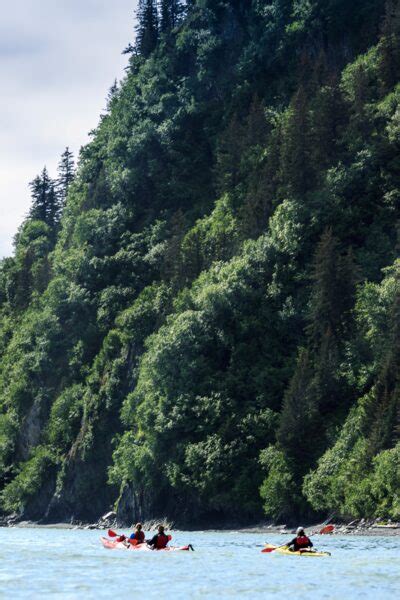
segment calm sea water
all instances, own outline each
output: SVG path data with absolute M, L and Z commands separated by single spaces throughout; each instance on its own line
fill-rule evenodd
M 173 544 L 181 545 L 192 542 L 196 552 L 168 553 L 139 553 L 103 549 L 99 541 L 100 531 L 0 528 L 0 598 L 10 599 L 55 598 L 69 599 L 86 598 L 129 598 L 137 594 L 149 598 L 171 598 L 175 600 L 194 598 L 266 598 L 284 595 L 292 600 L 300 597 L 330 599 L 387 599 L 400 596 L 400 538 L 314 536 L 315 545 L 332 553 L 331 558 L 312 558 L 260 553 L 263 542 L 281 543 L 287 541 L 288 537 L 270 535 L 266 541 L 266 535 L 229 532 L 176 532 L 173 536 Z

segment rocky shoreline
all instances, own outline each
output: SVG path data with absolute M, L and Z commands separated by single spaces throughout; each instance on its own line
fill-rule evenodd
M 327 535 L 342 536 L 344 535 L 349 536 L 383 536 L 387 537 L 400 535 L 400 523 L 389 521 L 360 519 L 347 522 L 332 519 L 329 523 L 334 525 L 334 530 Z M 297 528 L 288 527 L 285 525 L 280 526 L 274 525 L 262 525 L 249 528 L 241 528 L 240 531 L 244 533 L 269 533 L 285 535 L 294 535 Z M 313 523 L 305 526 L 306 532 L 310 535 L 317 535 L 327 522 L 317 524 Z
M 312 523 L 305 526 L 306 531 L 311 535 L 316 535 L 328 523 L 334 525 L 334 531 L 328 535 L 345 536 L 355 535 L 360 536 L 400 536 L 400 522 L 387 521 L 380 519 L 357 519 L 349 522 L 332 519 L 323 523 Z M 36 528 L 67 529 L 106 530 L 110 528 L 115 529 L 131 529 L 133 525 L 118 522 L 116 513 L 110 511 L 104 515 L 95 523 L 85 523 L 77 521 L 54 523 L 44 523 L 20 520 L 16 515 L 11 515 L 0 520 L 0 527 Z M 236 531 L 240 533 L 269 534 L 291 535 L 295 534 L 295 528 L 283 524 L 265 523 L 260 523 L 253 526 L 242 526 L 238 524 L 233 524 L 226 526 L 208 528 L 200 527 L 189 527 L 193 531 Z M 145 531 L 153 531 L 161 521 L 170 530 L 180 530 L 165 518 L 143 522 Z

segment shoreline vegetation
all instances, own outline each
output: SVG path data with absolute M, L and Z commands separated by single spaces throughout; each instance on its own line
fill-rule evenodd
M 106 506 L 116 513 L 115 523 L 145 520 L 159 514 L 178 524 L 302 523 L 333 513 L 352 517 L 343 532 L 371 531 L 358 520 L 400 521 L 400 233 L 400 0 L 139 0 L 135 41 L 126 47 L 127 66 L 123 80 L 112 85 L 100 121 L 76 161 L 68 147 L 62 155 L 56 179 L 45 168 L 30 184 L 32 206 L 15 237 L 14 255 L 0 261 L 0 514 L 12 521 L 97 523 Z

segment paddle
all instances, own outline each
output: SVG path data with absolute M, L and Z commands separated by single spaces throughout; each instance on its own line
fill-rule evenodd
M 318 533 L 321 534 L 328 534 L 333 532 L 335 528 L 335 526 L 331 524 L 330 523 L 333 518 L 334 518 L 335 514 L 336 513 L 332 513 L 327 520 L 322 523 L 321 526 L 322 528 L 319 530 L 315 530 L 311 532 L 311 535 L 314 535 Z
M 140 543 L 139 540 L 135 539 L 129 539 L 131 538 L 127 539 L 128 543 L 131 545 L 135 546 L 139 544 Z
M 322 528 L 319 532 L 321 534 L 328 534 L 333 532 L 335 528 L 334 525 L 326 525 L 326 526 Z
M 279 548 L 283 548 L 287 546 L 287 544 L 283 544 L 285 545 L 277 546 L 269 545 L 269 546 L 265 548 L 260 552 L 265 553 L 270 553 L 274 551 Z
M 120 534 L 119 534 L 114 531 L 110 529 L 108 531 L 108 536 L 111 537 L 120 537 Z
M 137 540 L 131 540 L 126 538 L 125 534 L 119 534 L 114 531 L 110 529 L 108 531 L 108 536 L 111 537 L 115 537 L 119 538 L 116 540 L 119 542 L 128 541 L 129 543 L 136 542 L 137 544 Z
M 108 533 L 109 537 L 116 537 L 120 538 L 116 541 L 126 541 L 128 543 L 133 546 L 135 546 L 139 544 L 139 542 L 137 539 L 133 539 L 127 538 L 126 537 L 124 534 L 120 535 L 112 530 L 109 530 Z M 123 539 L 121 540 L 121 536 Z
M 320 529 L 317 533 L 317 531 L 312 532 L 311 535 L 314 535 L 315 533 L 324 534 L 328 534 L 333 532 L 335 528 L 335 526 L 331 524 L 327 525 L 326 525 Z M 283 548 L 287 546 L 287 544 L 285 544 L 280 546 L 276 546 L 270 545 L 264 548 L 261 552 L 264 553 L 270 553 L 274 551 L 279 548 Z M 313 552 L 313 550 L 308 549 L 304 549 L 305 552 Z

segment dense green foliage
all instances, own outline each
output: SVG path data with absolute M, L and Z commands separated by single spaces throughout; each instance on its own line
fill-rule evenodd
M 75 178 L 68 148 L 62 157 L 58 187 L 40 177 L 32 185 L 34 207 L 15 238 L 15 255 L 0 262 L 0 481 L 2 509 L 32 519 L 94 519 L 114 504 L 122 521 L 167 515 L 183 523 L 258 519 L 264 514 L 275 519 L 335 511 L 340 515 L 400 518 L 400 363 L 400 265 L 397 259 L 400 198 L 400 8 L 395 0 L 295 0 L 198 0 L 190 2 L 140 1 L 136 44 L 128 46 L 129 66 L 125 79 L 110 90 L 107 111 L 81 154 Z M 38 211 L 51 198 L 66 199 L 61 221 Z

